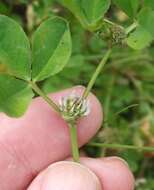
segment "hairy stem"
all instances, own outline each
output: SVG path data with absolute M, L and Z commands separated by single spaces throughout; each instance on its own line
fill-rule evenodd
M 29 81 L 29 83 L 34 91 L 44 99 L 56 112 L 60 113 L 61 112 L 59 108 L 56 104 L 57 103 L 55 103 L 41 90 L 37 85 L 37 84 L 31 81 Z
M 107 61 L 111 53 L 111 49 L 109 49 L 105 54 L 103 58 L 97 67 L 88 84 L 87 87 L 84 92 L 82 97 L 83 99 L 87 98 L 87 97 L 93 86 L 97 78 L 103 67 Z
M 79 151 L 77 137 L 77 133 L 76 124 L 72 123 L 69 123 L 69 127 L 71 140 L 72 152 L 73 159 L 75 162 L 79 162 L 79 156 L 80 158 L 79 154 Z
M 88 146 L 101 147 L 107 148 L 118 149 L 129 149 L 133 150 L 146 151 L 154 152 L 154 147 L 139 146 L 129 145 L 115 144 L 109 144 L 103 143 L 99 143 L 91 142 L 93 143 L 89 143 Z

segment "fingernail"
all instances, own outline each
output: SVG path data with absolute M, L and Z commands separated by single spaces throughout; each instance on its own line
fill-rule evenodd
M 114 161 L 118 160 L 122 162 L 123 164 L 129 168 L 129 166 L 127 162 L 123 159 L 119 157 L 115 156 L 111 156 L 113 157 L 108 157 L 104 158 L 104 160 L 109 161 Z

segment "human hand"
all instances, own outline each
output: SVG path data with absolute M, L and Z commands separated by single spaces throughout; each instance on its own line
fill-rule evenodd
M 55 164 L 58 161 L 64 160 L 70 156 L 71 149 L 70 146 L 69 132 L 66 124 L 60 116 L 56 113 L 40 98 L 36 98 L 32 102 L 28 110 L 24 116 L 18 119 L 10 118 L 2 113 L 0 115 L 0 190 L 52 190 L 50 189 L 59 190 L 86 190 L 84 189 L 93 190 L 134 190 L 134 178 L 127 165 L 124 161 L 116 157 L 112 157 L 95 159 L 86 157 L 79 159 L 84 166 L 68 161 L 59 162 Z M 79 120 L 78 125 L 78 139 L 80 147 L 84 144 L 96 133 L 100 126 L 102 121 L 102 111 L 99 102 L 93 94 L 89 95 L 89 99 L 91 106 L 91 111 L 89 115 Z M 82 94 L 84 88 L 80 87 L 75 87 L 75 88 L 52 94 L 51 96 L 53 100 L 58 101 L 63 96 L 68 94 L 74 90 L 79 94 Z M 53 163 L 54 165 L 48 166 Z

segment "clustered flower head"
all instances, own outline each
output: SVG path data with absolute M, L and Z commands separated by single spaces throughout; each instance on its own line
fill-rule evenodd
M 79 118 L 85 116 L 87 116 L 88 115 L 90 111 L 90 107 L 89 103 L 86 99 L 82 99 L 82 97 L 74 93 L 70 93 L 72 94 L 65 96 L 60 99 L 59 103 L 59 107 L 63 118 L 67 121 L 75 121 Z
M 120 45 L 125 38 L 126 38 L 126 34 L 124 28 L 119 25 L 114 25 L 113 27 L 112 25 L 111 32 L 112 42 L 115 44 L 119 44 L 120 42 Z

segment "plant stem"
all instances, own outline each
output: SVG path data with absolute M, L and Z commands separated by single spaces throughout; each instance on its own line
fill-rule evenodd
M 131 108 L 139 106 L 139 104 L 133 104 L 131 105 L 130 105 L 117 112 L 114 114 L 115 116 L 120 114 Z
M 154 152 L 154 147 L 150 147 L 144 146 L 143 147 L 141 146 L 127 145 L 117 144 L 113 144 L 99 143 L 91 142 L 93 143 L 89 143 L 88 146 L 101 147 L 109 148 L 116 149 L 125 149 L 138 150 L 147 151 Z
M 34 91 L 44 99 L 56 112 L 60 113 L 61 112 L 59 108 L 56 104 L 57 103 L 55 103 L 41 90 L 37 85 L 37 84 L 31 81 L 29 81 L 29 83 Z
M 103 21 L 111 25 L 117 25 L 117 24 L 105 18 Z
M 99 64 L 96 69 L 93 75 L 92 76 L 92 77 L 89 82 L 87 87 L 84 92 L 82 96 L 83 99 L 87 98 L 87 97 L 93 86 L 97 78 L 103 67 L 107 61 L 111 53 L 111 49 L 108 49 L 108 50 Z
M 127 35 L 135 29 L 138 25 L 138 24 L 139 23 L 135 22 L 132 24 L 127 28 L 126 29 L 125 31 Z
M 79 156 L 80 158 L 79 153 L 78 145 L 77 136 L 77 132 L 76 125 L 73 123 L 69 123 L 68 126 L 69 124 L 70 134 L 71 139 L 72 153 L 73 159 L 75 162 L 79 162 Z

